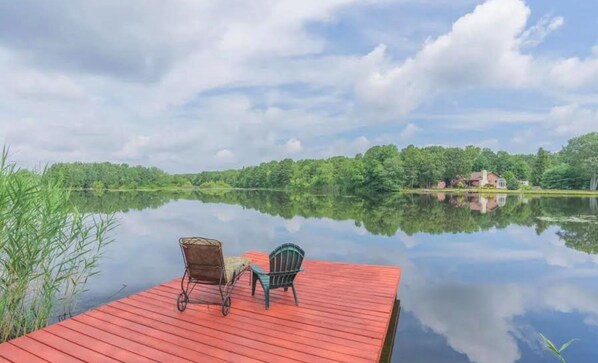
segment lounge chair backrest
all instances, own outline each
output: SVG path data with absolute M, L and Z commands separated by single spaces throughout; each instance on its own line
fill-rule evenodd
M 225 267 L 222 249 L 222 243 L 217 240 L 199 237 L 184 237 L 179 240 L 183 254 L 186 268 L 190 278 L 199 282 L 210 284 L 221 284 L 225 278 Z
M 269 256 L 270 270 L 270 287 L 273 288 L 290 286 L 293 282 L 297 273 L 301 271 L 302 262 L 305 254 L 303 250 L 297 245 L 290 243 L 285 243 L 276 248 Z

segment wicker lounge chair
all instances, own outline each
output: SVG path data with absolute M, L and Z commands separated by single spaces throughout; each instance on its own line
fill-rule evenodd
M 295 277 L 301 270 L 303 272 L 302 263 L 305 253 L 299 246 L 291 243 L 285 243 L 274 250 L 269 256 L 270 272 L 266 273 L 259 266 L 251 265 L 252 273 L 252 296 L 255 295 L 256 284 L 258 280 L 262 286 L 264 291 L 265 305 L 267 311 L 269 307 L 270 290 L 283 287 L 286 292 L 290 286 L 294 296 L 295 304 L 298 305 L 298 300 L 294 284 Z
M 221 305 L 222 309 L 222 314 L 225 316 L 229 313 L 231 305 L 231 296 L 233 289 L 243 272 L 247 270 L 251 261 L 244 257 L 224 257 L 222 251 L 222 242 L 217 240 L 200 237 L 183 237 L 179 241 L 185 264 L 185 272 L 181 282 L 181 292 L 177 299 L 177 307 L 179 311 L 184 311 L 188 303 L 215 305 Z M 214 285 L 218 286 L 221 299 L 221 302 L 217 303 L 199 299 L 190 299 L 190 295 L 197 284 Z

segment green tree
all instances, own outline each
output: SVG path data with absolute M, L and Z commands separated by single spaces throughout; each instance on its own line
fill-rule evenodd
M 493 171 L 501 175 L 507 172 L 508 171 L 512 171 L 513 169 L 514 164 L 512 156 L 508 153 L 504 151 L 499 151 L 496 155 L 496 161 Z
M 472 171 L 482 171 L 480 170 L 496 171 L 497 167 L 497 155 L 491 150 L 485 147 L 476 158 L 472 167 Z
M 570 165 L 575 173 L 577 173 L 580 177 L 585 179 L 590 190 L 596 190 L 598 186 L 598 132 L 594 132 L 582 136 L 571 139 L 561 152 L 564 161 Z
M 550 168 L 549 155 L 543 148 L 539 148 L 536 155 L 536 158 L 533 169 L 531 174 L 532 184 L 538 186 L 541 184 L 543 176 L 546 170 Z
M 293 174 L 294 168 L 294 164 L 293 160 L 287 158 L 283 160 L 278 164 L 276 169 L 272 172 L 271 177 L 273 186 L 280 188 L 285 188 L 289 186 Z
M 341 157 L 336 160 L 335 165 L 336 170 L 335 172 L 336 184 L 343 190 L 352 193 L 363 187 L 365 178 L 363 163 L 361 158 L 352 159 Z
M 419 185 L 428 188 L 437 183 L 437 181 L 441 180 L 444 174 L 444 157 L 443 148 L 436 146 L 432 147 L 428 147 L 421 149 L 421 155 L 418 164 Z
M 402 165 L 399 153 L 395 145 L 386 145 L 384 146 L 375 146 L 371 148 L 364 154 L 363 161 L 365 176 L 365 184 L 371 191 L 378 192 L 398 191 L 402 183 Z
M 513 166 L 512 171 L 515 175 L 516 178 L 520 180 L 529 180 L 531 175 L 531 171 L 529 166 L 528 163 L 522 160 L 518 160 Z
M 506 181 L 507 187 L 507 189 L 511 190 L 515 190 L 519 189 L 519 183 L 516 177 L 512 171 L 506 171 L 503 176 Z
M 471 172 L 474 161 L 471 157 L 471 154 L 460 148 L 448 148 L 444 150 L 444 162 L 443 160 L 444 168 L 444 172 L 442 178 L 448 183 L 452 180 L 459 176 L 463 176 L 467 175 Z
M 547 170 L 542 177 L 541 186 L 547 189 L 572 189 L 575 182 L 575 174 L 571 166 L 563 163 Z
M 334 176 L 334 168 L 332 164 L 326 161 L 322 162 L 321 161 L 316 163 L 314 175 L 310 184 L 311 187 L 320 189 L 329 188 L 333 186 Z
M 401 158 L 403 161 L 403 167 L 404 179 L 405 185 L 410 188 L 414 188 L 417 184 L 419 180 L 419 173 L 421 158 L 421 150 L 411 144 L 401 151 Z

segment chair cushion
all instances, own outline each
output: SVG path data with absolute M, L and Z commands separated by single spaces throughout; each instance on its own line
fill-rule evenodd
M 226 279 L 227 279 L 226 283 L 231 283 L 234 275 L 239 275 L 244 269 L 248 267 L 251 261 L 247 257 L 235 256 L 233 257 L 224 257 L 224 262 L 226 274 Z

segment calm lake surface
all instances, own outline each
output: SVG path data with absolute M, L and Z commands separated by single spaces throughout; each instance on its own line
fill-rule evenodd
M 478 363 L 551 362 L 556 360 L 543 350 L 537 334 L 541 332 L 559 344 L 573 338 L 579 338 L 565 353 L 569 362 L 598 362 L 598 203 L 596 198 L 528 197 L 497 195 L 486 197 L 440 194 L 417 195 L 411 194 L 364 200 L 359 198 L 287 194 L 282 192 L 231 191 L 203 193 L 126 192 L 97 195 L 76 192 L 72 199 L 82 210 L 95 213 L 115 213 L 121 224 L 114 233 L 116 241 L 107 247 L 101 265 L 101 274 L 92 278 L 78 305 L 80 312 L 183 275 L 183 267 L 178 237 L 199 235 L 223 240 L 227 255 L 237 255 L 249 250 L 269 251 L 282 242 L 297 242 L 306 250 L 307 258 L 362 263 L 397 265 L 404 269 L 399 290 L 402 307 L 393 356 L 393 362 L 474 362 Z

